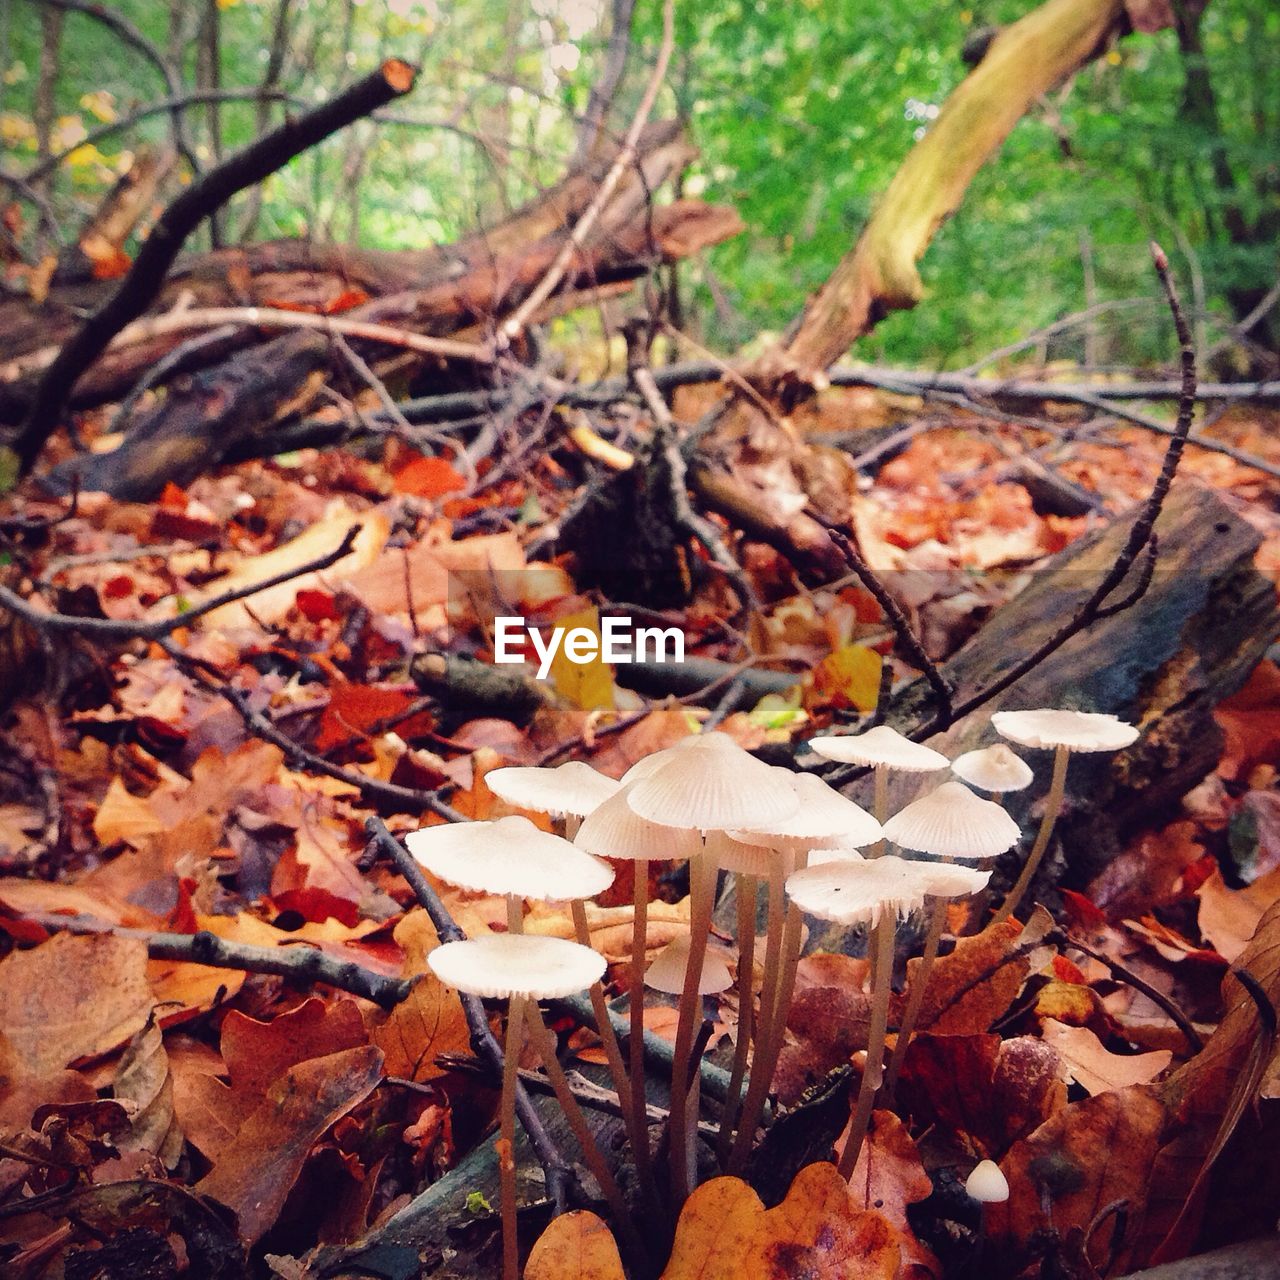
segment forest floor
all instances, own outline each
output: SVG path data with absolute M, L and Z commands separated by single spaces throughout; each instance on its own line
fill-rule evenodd
M 745 747 L 797 742 L 872 709 L 894 636 L 862 586 L 804 587 L 780 555 L 757 544 L 733 543 L 762 607 L 744 622 L 724 578 L 696 564 L 691 604 L 659 615 L 689 636 L 689 655 L 725 664 L 714 689 L 678 698 L 635 694 L 606 665 L 552 667 L 551 694 L 511 715 L 499 699 L 472 712 L 408 670 L 414 654 L 486 655 L 493 613 L 591 621 L 598 599 L 577 589 L 568 560 L 530 572 L 525 549 L 564 513 L 589 464 L 562 449 L 539 449 L 494 482 L 389 442 L 378 461 L 339 448 L 241 464 L 139 505 L 84 493 L 73 504 L 27 500 L 10 513 L 23 572 L 61 612 L 127 624 L 115 634 L 32 633 L 14 619 L 1 639 L 20 682 L 11 692 L 0 759 L 0 926 L 11 952 L 0 964 L 0 1022 L 11 1064 L 0 1089 L 0 1196 L 7 1275 L 31 1275 L 90 1236 L 151 1229 L 145 1208 L 109 1199 L 107 1188 L 160 1180 L 178 1188 L 170 1220 L 198 1217 L 189 1187 L 239 1214 L 239 1245 L 282 1256 L 355 1239 L 388 1217 L 482 1140 L 497 1106 L 491 1083 L 448 1062 L 471 1048 L 458 1000 L 431 979 L 394 1007 L 283 975 L 147 954 L 149 934 L 210 932 L 227 944 L 294 952 L 300 942 L 387 979 L 418 976 L 434 935 L 402 878 L 367 846 L 364 819 L 379 812 L 397 834 L 455 813 L 482 819 L 513 813 L 484 784 L 491 768 L 581 758 L 613 776 L 712 717 Z M 839 434 L 847 451 L 909 426 L 907 443 L 862 474 L 852 522 L 869 563 L 911 587 L 905 603 L 934 659 L 948 657 L 1051 556 L 1148 493 L 1166 442 L 1137 427 L 1092 440 L 1067 413 L 1040 433 L 869 391 L 830 390 L 798 424 L 811 443 Z M 1024 957 L 1013 988 L 988 981 L 983 1009 L 914 1063 L 916 1087 L 957 1079 L 949 1100 L 908 1106 L 871 1148 L 894 1156 L 876 1176 L 895 1244 L 918 1273 L 948 1274 L 946 1232 L 906 1206 L 939 1193 L 959 1150 L 1004 1157 L 1012 1182 L 1042 1155 L 1037 1135 L 1052 1129 L 1070 1147 L 1072 1108 L 1097 1140 L 1100 1108 L 1120 1098 L 1135 1134 L 1143 1111 L 1131 1098 L 1196 1057 L 1164 1010 L 1101 962 L 1065 949 Z M 1222 981 L 1266 916 L 1280 944 L 1280 668 L 1267 659 L 1215 713 L 1225 741 L 1217 768 L 1172 812 L 1159 812 L 1083 890 L 1061 894 L 1058 918 L 1182 1010 L 1206 1040 L 1224 1013 Z M 1262 539 L 1255 566 L 1280 586 L 1280 483 L 1226 456 L 1191 448 L 1177 483 L 1210 485 Z M 610 959 L 612 991 L 624 991 L 632 916 L 625 874 L 593 915 L 593 943 Z M 776 1084 L 785 1098 L 848 1053 L 797 1017 Z M 1212 435 L 1280 466 L 1280 414 L 1238 405 L 1213 424 Z M 1042 514 L 1014 464 L 1033 445 L 1041 462 L 1086 495 L 1086 514 Z M 999 1065 L 1029 1038 L 1045 1044 L 1059 1092 L 1017 1093 Z M 1097 1157 L 1096 1211 L 1155 1151 L 1149 1134 L 1128 1135 L 1133 1149 Z M 862 1000 L 860 961 L 804 960 L 798 985 Z M 505 927 L 505 900 L 442 888 L 443 902 L 468 933 Z M 730 711 L 720 696 L 744 670 L 794 672 L 797 687 Z M 999 1232 L 1029 1249 L 1041 1224 L 1035 1191 L 1016 1191 Z M 655 951 L 687 926 L 687 899 L 659 904 L 648 926 Z M 177 624 L 206 600 L 274 576 L 281 584 Z M 533 908 L 529 927 L 573 936 L 564 909 Z M 289 577 L 336 548 L 355 526 L 354 550 L 338 564 Z M 724 997 L 712 1048 L 737 1025 L 733 994 Z M 650 864 L 656 898 L 678 896 L 660 864 Z M 270 1090 L 285 1075 L 301 1087 L 287 1107 Z M 700 392 L 677 397 L 677 418 L 697 417 Z M 1013 1126 L 1014 1094 L 1041 1126 Z M 974 959 L 959 946 L 943 986 Z M 989 930 L 970 946 L 1009 947 Z M 592 1058 L 587 1032 L 572 1043 Z

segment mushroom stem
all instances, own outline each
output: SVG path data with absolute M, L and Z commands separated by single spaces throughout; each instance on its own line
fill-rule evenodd
M 767 927 L 764 972 L 755 1037 L 755 1052 L 752 1062 L 747 1092 L 730 1156 L 727 1172 L 735 1175 L 745 1167 L 756 1129 L 762 1115 L 771 1077 L 763 1052 L 771 1033 L 771 1026 L 780 971 L 780 954 L 784 924 L 785 877 L 788 869 L 786 859 L 781 854 L 773 860 L 769 878 Z
M 580 1146 L 587 1166 L 601 1188 L 613 1214 L 617 1227 L 633 1256 L 644 1261 L 645 1251 L 620 1188 L 591 1132 L 581 1108 L 574 1095 L 557 1056 L 554 1039 L 544 1021 L 538 1003 L 529 999 L 525 1004 L 523 1014 L 529 1032 L 568 1124 Z
M 517 935 L 523 933 L 523 904 L 522 899 L 519 895 L 507 894 L 506 899 L 507 929 L 510 934 Z
M 510 998 L 504 1049 L 502 1089 L 500 1113 L 500 1142 L 498 1151 L 503 1249 L 503 1280 L 518 1280 L 519 1270 L 517 1227 L 515 1144 L 515 1097 L 520 1044 L 520 1035 L 525 997 L 516 995 Z
M 934 901 L 920 964 L 904 1011 L 897 1038 L 883 1082 L 883 1097 L 892 1099 L 897 1079 L 922 1006 L 931 970 L 937 955 L 946 917 L 947 899 L 939 898 Z
M 718 1155 L 722 1168 L 727 1166 L 735 1119 L 739 1111 L 753 1029 L 753 999 L 754 953 L 759 880 L 756 876 L 739 873 L 736 877 L 738 956 L 737 968 L 738 990 L 738 1025 L 734 1059 L 728 1092 L 725 1100 L 718 1143 Z
M 875 1100 L 883 1074 L 883 1058 L 893 962 L 896 916 L 887 910 L 872 929 L 876 942 L 876 967 L 878 981 L 873 993 L 867 1056 L 855 1111 L 846 1145 L 838 1166 L 841 1177 L 848 1181 L 851 1177 L 866 1134 Z
M 645 1083 L 644 1045 L 644 976 L 647 952 L 648 862 L 638 860 L 634 865 L 634 923 L 629 991 L 630 1133 L 637 1174 L 647 1202 L 657 1203 L 648 1138 L 647 1097 Z
M 687 1119 L 691 1092 L 686 1085 L 700 1003 L 699 986 L 710 928 L 717 868 L 716 859 L 705 852 L 690 859 L 690 948 L 678 1009 L 677 1031 L 674 1048 L 671 1105 L 668 1132 L 670 1163 L 670 1188 L 672 1205 L 677 1211 L 687 1198 L 690 1188 Z
M 631 1116 L 630 1085 L 621 1050 L 611 1019 L 602 982 L 596 982 L 589 988 L 589 995 L 598 1030 L 608 1062 L 613 1083 L 625 1116 Z M 571 903 L 571 911 L 578 943 L 584 946 L 592 947 L 583 899 L 573 899 Z
M 1009 917 L 1018 906 L 1031 883 L 1046 850 L 1057 818 L 1061 810 L 1065 792 L 1065 782 L 1070 752 L 1069 748 L 1060 745 L 1056 747 L 1052 776 L 1041 825 L 1036 840 L 1019 877 L 1001 906 L 993 916 L 991 923 L 1000 923 Z

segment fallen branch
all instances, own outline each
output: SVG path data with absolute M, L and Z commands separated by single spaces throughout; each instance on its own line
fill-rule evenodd
M 413 87 L 415 72 L 407 63 L 390 58 L 376 71 L 330 101 L 262 136 L 184 189 L 158 219 L 128 274 L 105 304 L 96 311 L 62 349 L 37 386 L 32 405 L 13 445 L 22 474 L 29 472 L 48 437 L 52 434 L 81 374 L 102 354 L 114 336 L 126 325 L 140 316 L 157 296 L 185 240 L 203 219 L 240 191 L 264 179 L 296 155 Z
M 79 634 L 90 639 L 113 642 L 136 640 L 156 642 L 223 606 L 336 564 L 350 553 L 360 530 L 360 525 L 353 525 L 333 551 L 256 583 L 224 592 L 171 618 L 142 621 L 92 618 L 39 610 L 9 588 L 0 586 L 0 605 L 36 629 L 47 631 Z
M 335 959 L 323 951 L 304 943 L 275 948 L 227 941 L 204 929 L 191 934 L 161 933 L 113 926 L 87 916 L 66 916 L 45 913 L 26 916 L 48 930 L 82 934 L 102 934 L 143 941 L 152 959 L 172 960 L 251 973 L 271 974 L 302 983 L 319 982 L 368 1000 L 390 1010 L 407 998 L 414 984 L 413 980 L 387 977 L 354 962 Z

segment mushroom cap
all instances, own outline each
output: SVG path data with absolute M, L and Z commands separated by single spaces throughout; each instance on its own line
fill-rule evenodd
M 800 805 L 788 780 L 777 776 L 772 767 L 756 759 L 726 735 L 714 731 L 697 739 L 690 747 L 677 751 L 650 775 L 635 782 L 628 792 L 628 803 L 639 816 L 664 825 L 703 830 L 743 828 L 782 821 L 796 814 Z
M 720 831 L 708 832 L 705 847 L 706 856 L 715 858 L 717 867 L 734 873 L 765 877 L 780 860 L 785 860 L 788 856 L 786 851 L 774 845 L 751 842 L 750 833 L 728 833 Z
M 1032 782 L 1034 775 L 1032 769 L 1004 743 L 997 743 L 987 747 L 964 753 L 952 761 L 951 769 L 960 779 L 974 787 L 993 793 L 1004 793 L 1023 790 Z
M 995 1162 L 989 1159 L 984 1159 L 972 1170 L 965 1183 L 965 1191 L 972 1199 L 984 1203 L 1000 1203 L 1008 1200 L 1010 1191 L 1008 1182 L 1003 1172 Z
M 682 993 L 691 947 L 691 934 L 685 933 L 676 936 L 660 951 L 646 971 L 644 978 L 645 985 L 668 994 L 678 995 Z M 701 995 L 717 994 L 733 985 L 731 970 L 718 950 L 708 948 L 704 955 L 697 993 Z
M 867 766 L 879 766 L 906 772 L 928 772 L 946 768 L 949 764 L 947 757 L 932 749 L 912 741 L 889 726 L 879 725 L 860 735 L 828 735 L 811 739 L 808 744 L 817 754 L 831 760 Z
M 597 856 L 636 861 L 678 860 L 701 855 L 703 847 L 700 837 L 692 830 L 663 826 L 640 817 L 629 805 L 628 796 L 633 784 L 627 784 L 585 817 L 572 842 L 579 848 Z
M 1116 751 L 1130 745 L 1140 736 L 1137 728 L 1113 715 L 1064 709 L 1035 709 L 1031 710 L 995 712 L 991 718 L 992 725 L 1000 735 L 1026 747 L 1045 749 L 1063 747 L 1072 752 Z
M 611 867 L 560 837 L 539 830 L 524 816 L 511 816 L 492 821 L 459 823 L 428 827 L 409 834 L 404 841 L 411 854 L 428 871 L 450 884 L 476 891 L 519 896 L 539 900 L 561 900 L 592 897 L 611 885 L 615 874 Z
M 554 815 L 585 816 L 618 791 L 621 784 L 594 769 L 587 763 L 574 760 L 553 768 L 528 766 L 497 768 L 486 774 L 484 780 L 494 794 L 509 804 Z
M 998 855 L 1017 843 L 1021 834 L 1018 824 L 1002 806 L 977 796 L 960 781 L 946 782 L 905 807 L 886 821 L 884 828 L 885 837 L 901 847 L 938 856 L 966 860 L 978 860 Z
M 731 833 L 735 839 L 750 843 L 778 843 L 778 847 L 794 850 L 805 849 L 817 844 L 854 848 L 874 844 L 883 838 L 883 830 L 874 817 L 814 774 L 800 773 L 776 767 L 794 789 L 800 808 L 794 816 L 782 822 Z
M 866 921 L 875 924 L 887 913 L 901 917 L 922 906 L 926 897 L 961 897 L 985 887 L 991 873 L 948 864 L 915 862 L 888 855 L 875 859 L 843 859 L 812 866 L 793 873 L 786 881 L 787 896 L 802 910 L 815 917 L 843 925 Z
M 670 746 L 651 753 L 638 760 L 625 771 L 621 779 L 623 785 L 649 777 L 677 754 L 692 747 L 702 740 L 699 734 L 694 733 L 680 739 Z
M 556 998 L 584 991 L 602 978 L 606 968 L 606 957 L 588 947 L 556 937 L 516 934 L 497 934 L 469 940 L 455 941 L 438 946 L 427 955 L 427 964 L 442 982 L 462 992 L 486 998 L 507 998 L 517 995 L 540 999 Z

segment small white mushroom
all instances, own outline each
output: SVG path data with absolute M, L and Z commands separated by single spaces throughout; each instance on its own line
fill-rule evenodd
M 1032 769 L 1004 743 L 997 743 L 987 747 L 963 753 L 952 762 L 951 768 L 958 778 L 972 786 L 995 795 L 1023 790 L 1032 783 L 1034 775 Z
M 1008 1182 L 1003 1172 L 995 1162 L 986 1158 L 978 1164 L 969 1175 L 965 1183 L 966 1193 L 973 1199 L 982 1203 L 1001 1203 L 1008 1200 L 1010 1191 Z

